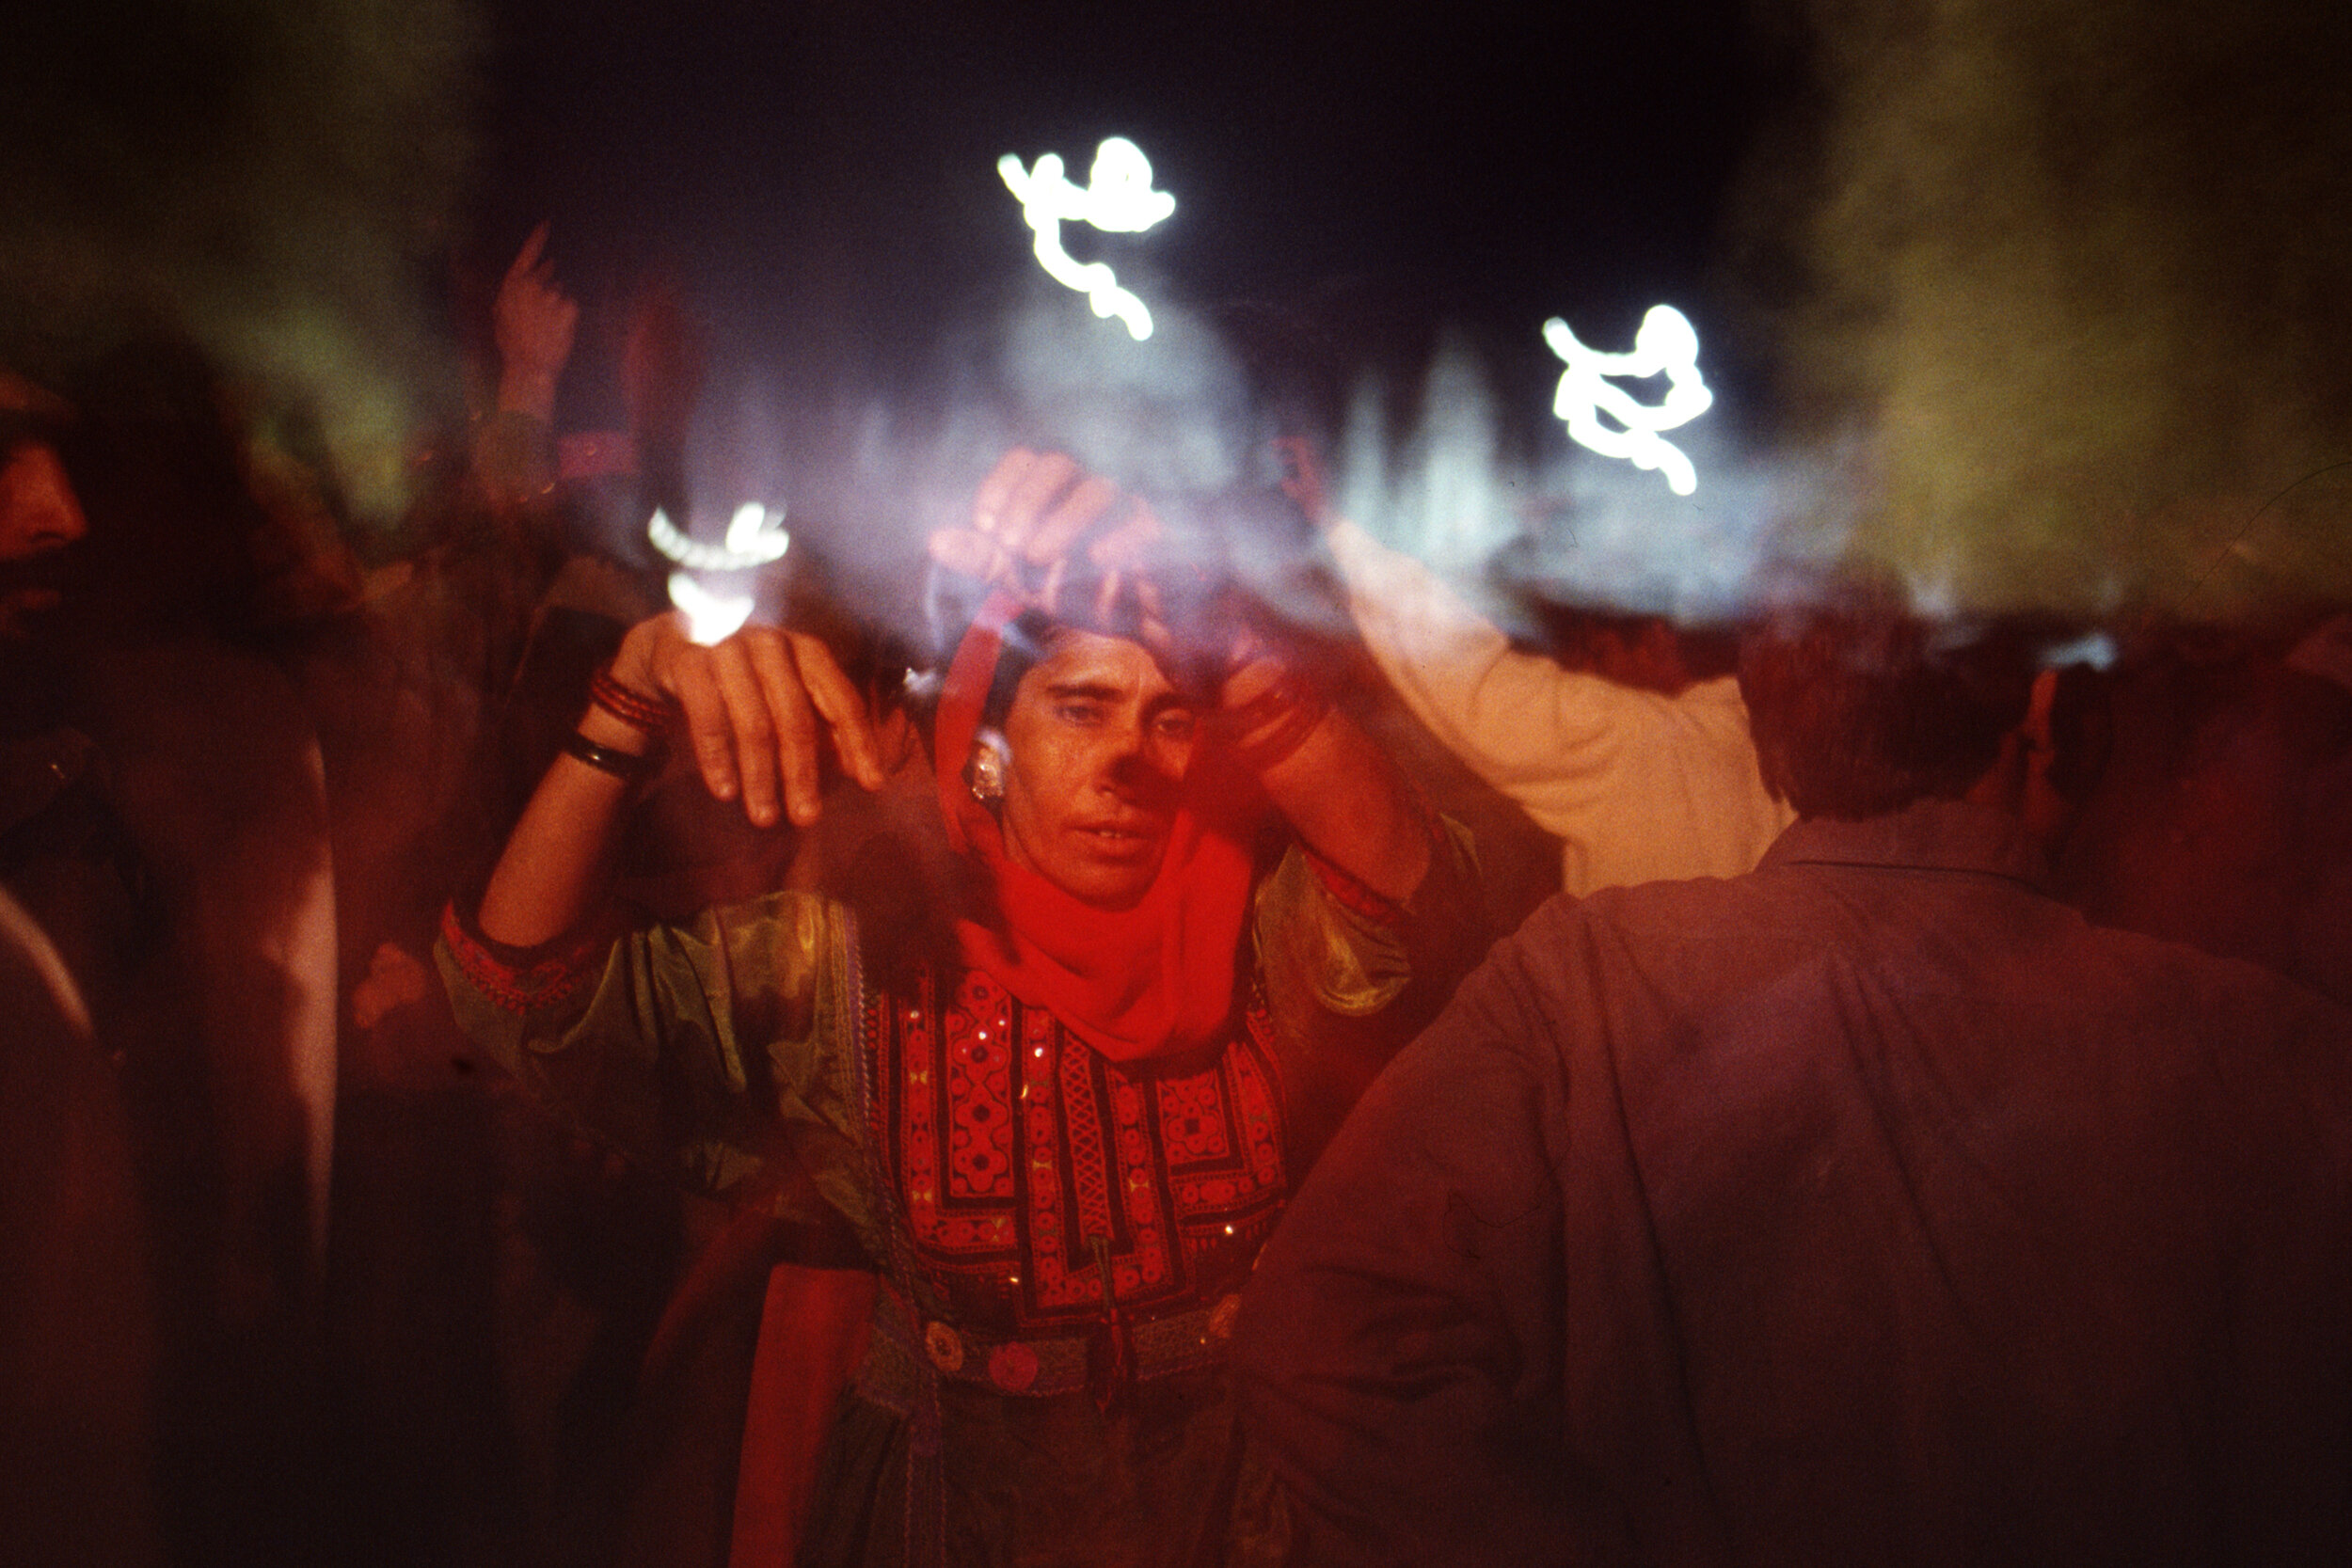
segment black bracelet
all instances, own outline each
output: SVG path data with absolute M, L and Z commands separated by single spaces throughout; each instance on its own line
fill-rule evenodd
M 566 736 L 562 747 L 564 753 L 592 768 L 627 781 L 635 782 L 649 776 L 660 768 L 661 759 L 659 751 L 641 754 L 601 745 L 578 731 Z

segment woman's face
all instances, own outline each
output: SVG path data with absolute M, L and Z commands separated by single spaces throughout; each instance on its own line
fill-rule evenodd
M 1086 902 L 1108 909 L 1131 908 L 1149 888 L 1161 863 L 1194 746 L 1196 715 L 1144 647 L 1136 641 L 1080 631 L 1062 632 L 1020 682 L 1004 725 L 1009 756 L 1001 821 L 1009 858 Z

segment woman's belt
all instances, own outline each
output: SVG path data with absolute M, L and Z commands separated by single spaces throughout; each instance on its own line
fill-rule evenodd
M 942 1375 L 953 1380 L 981 1385 L 1008 1394 L 1045 1398 L 1089 1387 L 1098 1377 L 1106 1328 L 1077 1337 L 991 1340 L 935 1320 L 924 1324 L 923 1350 Z M 1225 1358 L 1239 1307 L 1239 1294 L 1229 1294 L 1214 1305 L 1143 1323 L 1125 1325 L 1133 1349 L 1135 1379 L 1149 1380 L 1217 1363 Z
M 1041 1399 L 1089 1388 L 1103 1395 L 1104 1362 L 1113 1327 L 1107 1323 L 1083 1335 L 1000 1339 L 977 1335 L 939 1320 L 923 1320 L 919 1333 L 907 1333 L 916 1318 L 898 1290 L 885 1289 L 878 1314 L 879 1338 L 919 1350 L 942 1377 L 1011 1395 Z M 1226 1358 L 1240 1304 L 1238 1293 L 1230 1293 L 1212 1305 L 1141 1323 L 1120 1323 L 1132 1359 L 1132 1377 L 1139 1382 L 1220 1363 Z

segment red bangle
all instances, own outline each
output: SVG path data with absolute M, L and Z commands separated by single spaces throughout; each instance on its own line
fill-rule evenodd
M 592 704 L 620 721 L 648 734 L 657 736 L 667 730 L 676 711 L 675 703 L 665 698 L 650 696 L 621 684 L 613 675 L 609 662 L 592 675 L 589 693 Z
M 1286 670 L 1267 690 L 1222 716 L 1237 756 L 1253 771 L 1263 773 L 1290 759 L 1334 707 L 1329 696 L 1315 683 L 1295 670 Z

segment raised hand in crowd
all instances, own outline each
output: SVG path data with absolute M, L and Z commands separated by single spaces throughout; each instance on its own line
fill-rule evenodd
M 866 697 L 844 673 L 831 649 L 816 636 L 770 626 L 751 626 L 707 648 L 689 639 L 684 616 L 672 613 L 642 623 L 629 633 L 612 665 L 612 677 L 624 686 L 669 700 L 679 709 L 693 762 L 714 798 L 740 800 L 750 821 L 767 827 L 785 816 L 803 827 L 820 813 L 820 752 L 829 749 L 850 775 L 867 789 L 880 788 L 887 771 Z M 612 719 L 597 708 L 590 721 Z
M 493 304 L 494 339 L 501 360 L 499 405 L 502 411 L 523 413 L 551 423 L 557 384 L 572 352 L 580 308 L 557 282 L 552 262 L 544 256 L 549 230 L 544 221 L 532 230 L 504 276 Z
M 1105 623 L 1123 589 L 1135 590 L 1150 618 L 1160 610 L 1156 585 L 1141 575 L 1163 531 L 1150 506 L 1063 454 L 1014 448 L 1002 457 L 977 488 L 968 527 L 935 531 L 930 545 L 932 560 L 950 570 L 1009 592 L 1026 607 L 1061 617 L 1061 596 L 1080 544 L 1085 544 L 1082 559 L 1098 575 L 1090 618 Z
M 495 940 L 521 946 L 546 942 L 572 927 L 598 895 L 606 856 L 632 786 L 660 768 L 665 736 L 681 722 L 694 764 L 714 797 L 740 800 L 753 823 L 769 827 L 784 815 L 803 827 L 820 812 L 820 749 L 829 745 L 848 773 L 866 788 L 879 788 L 887 775 L 865 698 L 818 638 L 771 626 L 750 626 L 712 647 L 691 641 L 682 614 L 652 617 L 630 629 L 577 731 L 528 805 L 483 898 L 481 927 Z

